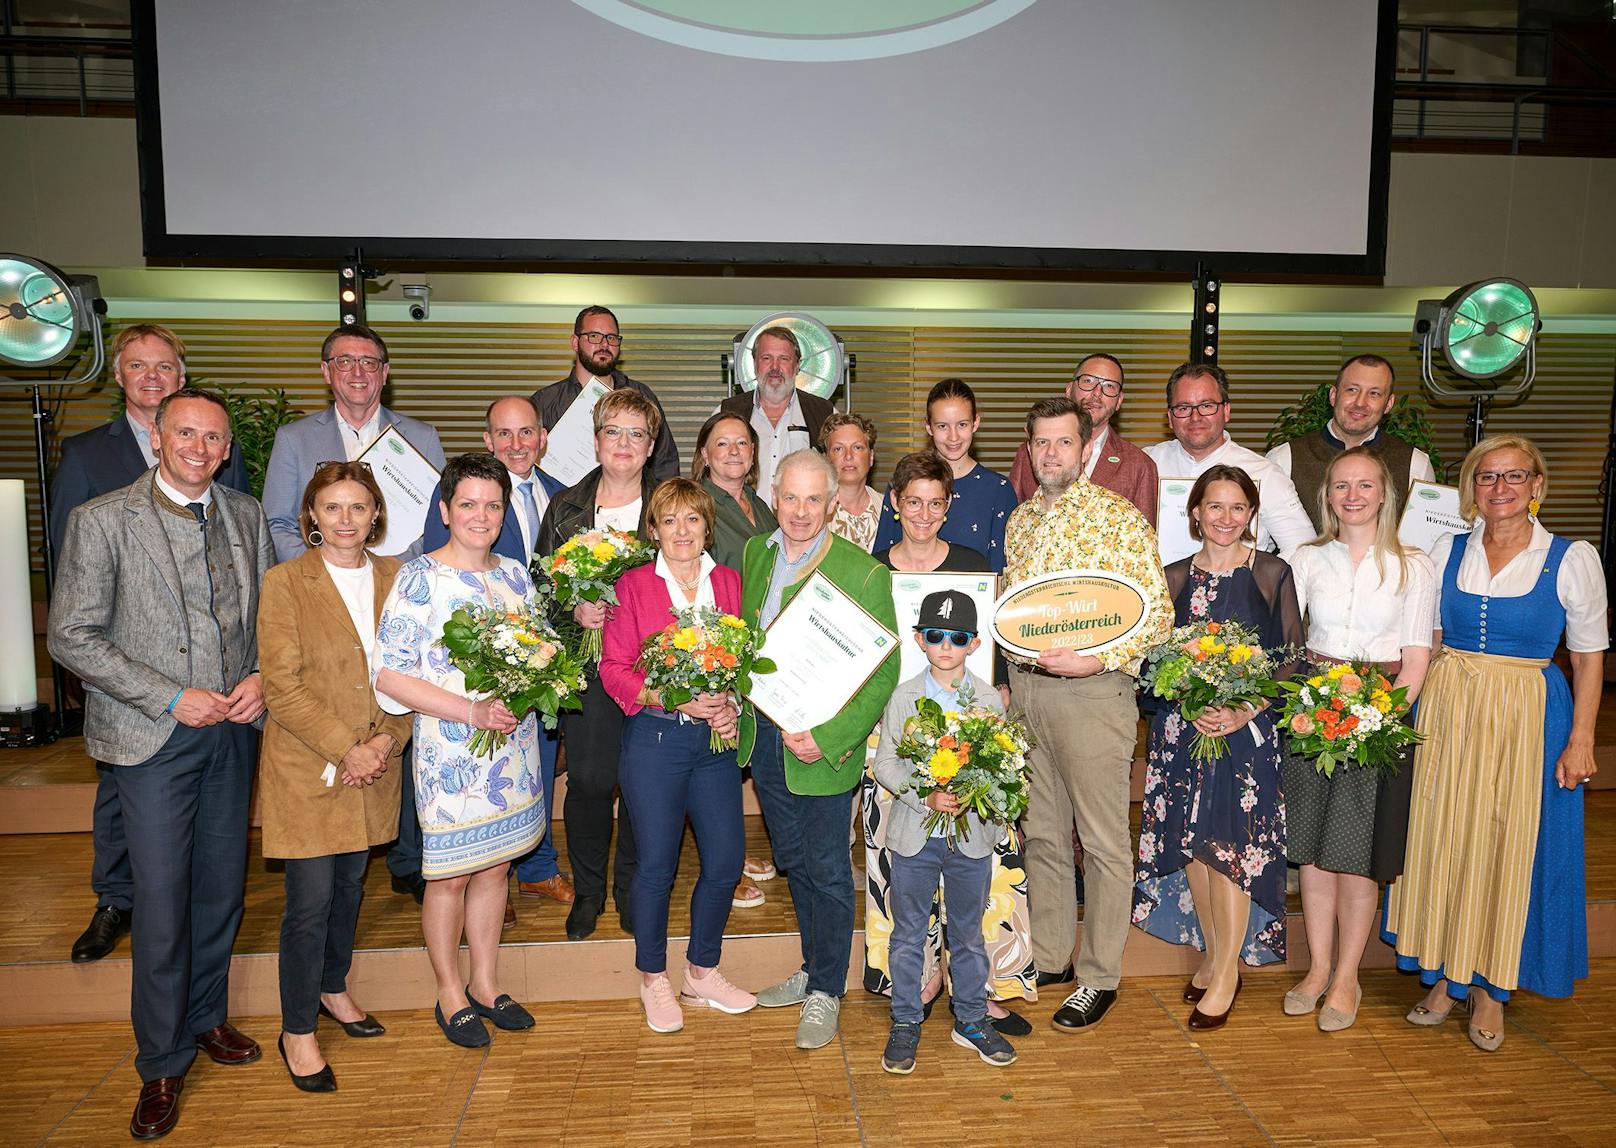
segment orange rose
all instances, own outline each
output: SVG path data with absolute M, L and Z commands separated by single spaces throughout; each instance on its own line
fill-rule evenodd
M 1306 713 L 1297 713 L 1292 717 L 1290 725 L 1293 732 L 1304 737 L 1313 733 L 1315 729 L 1314 720 Z
M 1349 673 L 1342 676 L 1339 682 L 1340 689 L 1347 694 L 1357 694 L 1363 687 L 1363 679 L 1356 674 Z
M 1354 715 L 1349 715 L 1346 719 L 1341 722 L 1338 727 L 1341 734 L 1345 734 L 1349 733 L 1359 725 L 1359 719 Z
M 1338 729 L 1334 726 L 1326 726 L 1322 731 L 1322 735 L 1326 741 L 1332 742 L 1338 737 L 1339 733 Z
M 1329 708 L 1338 712 L 1343 710 L 1346 704 L 1343 698 L 1337 697 L 1332 699 L 1329 704 Z
M 1223 627 L 1221 623 L 1215 621 L 1207 623 L 1207 632 L 1214 635 L 1220 632 Z
M 954 749 L 958 745 L 956 738 L 952 735 L 945 735 L 939 739 L 938 744 L 940 748 L 949 749 Z

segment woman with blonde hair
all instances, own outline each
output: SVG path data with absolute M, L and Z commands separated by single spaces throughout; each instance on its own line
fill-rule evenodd
M 1435 569 L 1428 555 L 1400 544 L 1397 534 L 1396 488 L 1385 461 L 1373 448 L 1357 447 L 1337 454 L 1327 466 L 1318 498 L 1322 535 L 1290 558 L 1299 607 L 1307 617 L 1309 658 L 1320 663 L 1371 662 L 1412 700 L 1418 696 L 1430 660 L 1435 600 Z M 1308 1015 L 1324 997 L 1317 1023 L 1322 1032 L 1336 1031 L 1353 1025 L 1361 996 L 1357 969 L 1373 927 L 1381 883 L 1395 879 L 1402 871 L 1412 770 L 1408 753 L 1393 776 L 1382 780 L 1375 770 L 1345 763 L 1325 778 L 1310 759 L 1288 754 L 1284 768 L 1289 860 L 1301 867 L 1301 888 L 1311 970 L 1283 999 L 1286 1015 Z
M 1426 681 L 1416 726 L 1426 739 L 1416 750 L 1405 870 L 1388 893 L 1384 933 L 1404 971 L 1417 971 L 1430 991 L 1406 1018 L 1415 1025 L 1440 1025 L 1458 999 L 1470 1005 L 1469 1038 L 1481 1049 L 1494 1052 L 1504 1040 L 1503 1003 L 1522 987 L 1547 997 L 1567 997 L 1587 971 L 1582 785 L 1596 772 L 1593 745 L 1607 631 L 1605 578 L 1594 547 L 1553 535 L 1537 520 L 1548 486 L 1547 466 L 1539 449 L 1524 436 L 1500 435 L 1483 440 L 1467 454 L 1459 478 L 1461 515 L 1478 523 L 1474 531 L 1441 540 L 1433 551 L 1438 580 L 1436 656 Z M 1563 634 L 1571 658 L 1572 685 L 1551 660 Z

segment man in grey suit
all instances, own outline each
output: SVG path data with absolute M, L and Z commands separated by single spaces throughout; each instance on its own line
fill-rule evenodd
M 124 414 L 112 421 L 62 440 L 59 464 L 52 479 L 50 526 L 53 556 L 59 558 L 70 513 L 88 500 L 126 486 L 157 464 L 149 441 L 155 413 L 162 400 L 186 383 L 186 348 L 177 334 L 158 324 L 138 323 L 123 327 L 112 341 L 109 353 L 113 374 L 125 397 Z M 71 948 L 71 959 L 78 964 L 106 957 L 132 925 L 132 878 L 122 815 L 110 769 L 97 762 L 98 781 L 93 818 L 93 863 L 90 883 L 98 901 L 90 923 Z M 216 478 L 220 484 L 248 494 L 248 479 L 241 451 L 231 450 Z
M 232 439 L 225 404 L 210 392 L 185 387 L 162 400 L 151 435 L 158 466 L 128 486 L 82 504 L 68 520 L 48 627 L 49 653 L 86 684 L 86 748 L 111 767 L 126 820 L 139 929 L 132 934 L 131 1018 L 138 1045 L 136 1065 L 144 1083 L 129 1128 L 135 1138 L 156 1138 L 174 1128 L 182 1084 L 199 1048 L 220 1064 L 242 1064 L 259 1058 L 259 1046 L 227 1022 L 229 958 L 242 913 L 252 777 L 264 700 L 257 662 L 256 617 L 260 581 L 274 557 L 267 525 L 257 501 L 213 481 Z
M 435 427 L 385 408 L 380 401 L 389 375 L 388 351 L 382 338 L 370 328 L 356 324 L 337 328 L 323 341 L 321 370 L 333 393 L 333 405 L 299 419 L 279 429 L 266 471 L 263 499 L 278 561 L 288 561 L 306 550 L 297 522 L 305 487 L 320 461 L 354 460 L 390 425 L 396 426 L 405 439 L 440 471 L 446 459 Z M 404 556 L 411 559 L 420 553 L 419 536 Z M 418 521 L 425 522 L 424 509 Z

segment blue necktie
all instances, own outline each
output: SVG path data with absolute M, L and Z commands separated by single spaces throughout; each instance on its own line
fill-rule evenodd
M 531 554 L 532 547 L 536 544 L 539 525 L 539 516 L 533 489 L 534 480 L 531 476 L 518 484 L 520 496 L 520 507 L 526 526 L 526 547 Z

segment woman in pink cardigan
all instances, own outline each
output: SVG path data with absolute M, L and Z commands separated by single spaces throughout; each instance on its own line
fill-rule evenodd
M 713 752 L 710 733 L 734 738 L 739 713 L 731 696 L 703 694 L 669 711 L 636 664 L 646 639 L 674 621 L 674 610 L 708 605 L 738 616 L 741 602 L 739 573 L 709 556 L 716 511 L 712 497 L 696 482 L 678 477 L 661 483 L 651 496 L 645 521 L 660 550 L 655 563 L 628 571 L 616 584 L 617 603 L 604 626 L 600 683 L 626 714 L 618 783 L 635 829 L 640 858 L 628 901 L 648 1027 L 659 1033 L 679 1031 L 683 1023 L 680 1002 L 742 1014 L 755 1006 L 756 998 L 727 981 L 717 968 L 734 889 L 740 877 L 745 847 L 740 774 L 733 749 Z M 701 870 L 692 895 L 690 932 L 682 994 L 676 998 L 666 971 L 668 907 L 687 815 L 696 836 Z

